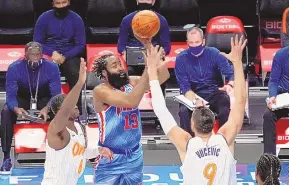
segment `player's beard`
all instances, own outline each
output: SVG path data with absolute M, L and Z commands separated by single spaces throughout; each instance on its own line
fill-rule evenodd
M 129 83 L 129 79 L 128 74 L 124 71 L 119 72 L 121 73 L 113 73 L 107 72 L 108 76 L 108 81 L 111 86 L 117 89 L 119 89 L 125 85 Z

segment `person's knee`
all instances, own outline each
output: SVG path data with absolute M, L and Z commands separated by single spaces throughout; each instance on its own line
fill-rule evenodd
M 9 105 L 5 104 L 1 112 L 1 119 L 4 118 L 2 119 L 10 117 L 11 116 L 11 112 L 12 112 L 8 106 Z
M 268 109 L 267 109 L 263 115 L 263 128 L 270 128 L 274 127 L 275 123 L 277 119 L 276 120 L 276 116 L 274 112 Z
M 268 109 L 267 109 L 263 115 L 263 120 L 269 120 L 267 119 L 271 120 L 275 117 L 275 113 L 272 111 Z
M 179 115 L 182 115 L 190 113 L 190 111 L 186 106 L 182 105 L 180 105 L 179 108 Z

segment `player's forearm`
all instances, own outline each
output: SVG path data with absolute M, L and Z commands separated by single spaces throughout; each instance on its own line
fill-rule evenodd
M 158 79 L 160 83 L 161 84 L 162 84 L 170 78 L 170 75 L 167 67 L 166 64 L 162 64 L 159 68 L 158 66 L 158 72 L 157 70 L 158 74 Z
M 77 82 L 70 92 L 69 93 L 65 98 L 59 110 L 54 119 L 54 123 L 56 123 L 54 129 L 56 126 L 57 130 L 58 131 L 64 130 L 62 129 L 65 127 L 66 127 L 67 122 L 66 122 L 69 118 L 77 103 L 83 85 Z
M 236 65 L 234 62 L 234 74 L 235 78 L 234 85 L 234 92 L 235 96 L 236 104 L 245 104 L 246 102 L 246 96 L 247 98 L 245 79 L 243 69 L 242 63 L 241 62 L 237 62 Z
M 150 86 L 152 97 L 152 105 L 155 113 L 158 118 L 163 129 L 166 135 L 170 132 L 172 128 L 173 128 L 178 125 L 177 124 L 171 113 L 169 111 L 166 105 L 164 97 L 158 80 L 156 80 L 155 75 L 150 75 Z
M 141 100 L 142 99 L 145 92 L 148 88 L 148 75 L 146 71 L 147 70 L 145 70 L 139 82 L 132 90 L 128 95 L 127 98 L 129 99 L 128 101 L 131 105 L 134 108 L 138 107 L 139 104 Z

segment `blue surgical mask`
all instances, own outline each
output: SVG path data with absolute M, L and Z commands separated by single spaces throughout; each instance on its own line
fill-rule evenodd
M 190 53 L 195 56 L 197 56 L 203 52 L 204 48 L 204 47 L 201 43 L 201 45 L 194 47 L 189 46 L 189 50 L 188 48 L 189 53 Z

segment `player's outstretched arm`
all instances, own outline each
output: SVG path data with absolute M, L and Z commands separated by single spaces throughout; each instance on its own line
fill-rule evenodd
M 86 64 L 83 58 L 81 58 L 81 61 L 79 73 L 79 78 L 77 83 L 76 84 L 65 98 L 59 110 L 53 120 L 49 126 L 49 133 L 52 134 L 58 134 L 64 130 L 68 122 L 67 122 L 72 112 L 75 108 L 82 88 L 86 80 Z
M 181 129 L 178 125 L 166 106 L 165 100 L 162 92 L 158 78 L 157 69 L 157 59 L 159 54 L 158 53 L 157 47 L 152 47 L 151 51 L 149 52 L 148 53 L 147 60 L 147 64 L 150 83 L 150 87 L 152 96 L 152 103 L 154 111 L 160 122 L 165 133 L 172 142 L 176 147 L 179 153 L 181 159 L 183 162 L 186 152 L 186 147 L 188 142 L 191 138 L 190 134 Z
M 244 41 L 242 36 L 239 41 L 238 36 L 238 35 L 236 35 L 235 38 L 231 38 L 231 50 L 230 54 L 220 53 L 223 55 L 229 60 L 233 63 L 234 69 L 235 83 L 234 90 L 235 98 L 235 102 L 231 111 L 227 122 L 219 129 L 218 133 L 220 133 L 226 138 L 228 145 L 229 146 L 233 144 L 237 135 L 240 131 L 242 127 L 243 123 L 244 115 L 245 111 L 246 99 L 247 95 L 246 91 L 246 87 L 243 68 L 242 60 L 243 50 L 246 46 L 247 40 Z

